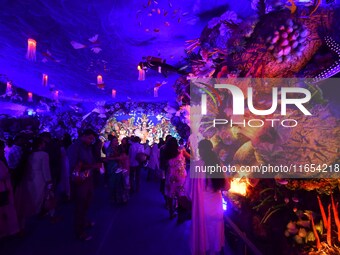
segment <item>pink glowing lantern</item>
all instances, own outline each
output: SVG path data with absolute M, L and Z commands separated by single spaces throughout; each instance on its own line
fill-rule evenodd
M 139 72 L 138 80 L 140 81 L 144 81 L 145 79 L 145 71 L 139 64 L 137 68 Z
M 33 93 L 32 92 L 28 92 L 28 102 L 32 102 L 33 100 Z
M 103 79 L 101 75 L 98 75 L 97 78 L 97 84 L 102 84 L 103 83 Z
M 97 78 L 97 87 L 100 89 L 104 89 L 105 85 L 103 81 L 103 77 L 100 75 L 98 75 Z
M 114 89 L 112 89 L 112 98 L 115 98 L 116 96 L 116 90 Z
M 30 38 L 28 40 L 28 45 L 27 49 L 26 58 L 31 61 L 35 61 L 36 59 L 36 46 L 37 44 L 35 40 Z
M 154 87 L 154 97 L 158 97 L 158 93 L 159 87 Z
M 48 82 L 48 75 L 47 74 L 43 74 L 42 80 L 42 84 L 43 86 L 47 86 Z
M 12 94 L 12 85 L 10 81 L 8 81 L 6 85 L 6 94 L 7 96 L 11 96 Z
M 57 90 L 53 93 L 54 99 L 54 100 L 58 101 L 59 97 L 59 91 Z
M 7 90 L 11 90 L 12 89 L 12 85 L 11 82 L 7 82 L 7 88 L 6 86 Z

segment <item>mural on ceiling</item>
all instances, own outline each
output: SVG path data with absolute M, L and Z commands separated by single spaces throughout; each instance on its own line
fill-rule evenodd
M 147 0 L 139 1 L 101 1 L 97 2 L 89 1 L 47 1 L 43 0 L 31 1 L 17 0 L 6 6 L 7 11 L 0 14 L 0 27 L 4 35 L 1 40 L 0 67 L 1 71 L 10 77 L 12 83 L 21 88 L 30 87 L 34 95 L 38 95 L 48 98 L 54 98 L 54 91 L 59 91 L 59 98 L 74 101 L 93 101 L 93 94 L 98 101 L 112 101 L 112 88 L 117 91 L 117 100 L 125 101 L 128 97 L 136 101 L 164 101 L 173 100 L 174 94 L 170 86 L 174 81 L 178 73 L 188 73 L 185 69 L 185 55 L 183 42 L 198 33 L 204 26 L 200 14 L 224 5 L 217 0 L 207 1 L 203 0 L 177 1 L 151 1 Z M 140 62 L 148 65 L 147 69 L 155 69 L 157 72 L 149 72 L 146 81 L 138 80 L 138 72 L 137 67 Z M 96 79 L 97 75 L 102 75 L 105 82 L 105 88 L 96 86 Z M 146 59 L 150 57 L 163 59 L 162 65 L 156 66 Z M 40 86 L 42 74 L 47 74 L 49 78 L 47 86 Z M 157 85 L 165 78 L 168 85 L 163 86 L 159 90 Z M 153 96 L 155 86 L 157 91 L 157 98 Z M 26 46 L 27 53 L 25 58 Z

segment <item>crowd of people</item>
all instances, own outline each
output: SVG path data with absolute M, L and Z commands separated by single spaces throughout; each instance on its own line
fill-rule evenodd
M 141 171 L 147 171 L 147 181 L 154 180 L 160 180 L 160 191 L 164 197 L 165 208 L 169 211 L 169 219 L 177 218 L 179 224 L 192 218 L 193 222 L 193 246 L 196 254 L 200 254 L 201 249 L 205 252 L 209 250 L 220 251 L 224 244 L 222 200 L 221 190 L 227 189 L 224 177 L 216 178 L 200 178 L 193 180 L 189 178 L 190 164 L 190 146 L 183 139 L 179 140 L 169 135 L 150 146 L 147 140 L 143 145 L 139 137 L 125 137 L 119 142 L 117 137 L 110 135 L 104 140 L 92 130 L 86 128 L 74 142 L 67 133 L 62 139 L 53 139 L 50 133 L 45 132 L 33 138 L 21 134 L 17 135 L 13 141 L 0 142 L 0 214 L 7 216 L 0 218 L 0 238 L 6 236 L 17 234 L 24 234 L 27 222 L 32 216 L 49 217 L 52 222 L 58 221 L 57 210 L 62 201 L 71 201 L 75 204 L 74 217 L 74 229 L 76 237 L 87 242 L 92 238 L 85 230 L 92 227 L 96 224 L 87 218 L 97 176 L 102 176 L 105 186 L 108 187 L 110 200 L 115 203 L 127 204 L 130 196 L 140 191 Z M 213 153 L 212 143 L 206 139 L 200 142 L 199 151 L 202 160 L 197 163 L 205 165 L 218 163 L 217 155 Z M 216 236 L 216 230 L 220 237 L 219 241 L 206 239 L 209 235 Z M 201 240 L 204 234 L 206 241 Z

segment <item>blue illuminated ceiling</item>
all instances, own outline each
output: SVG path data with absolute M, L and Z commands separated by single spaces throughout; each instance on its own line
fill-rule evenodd
M 61 98 L 72 101 L 111 101 L 111 89 L 117 89 L 117 101 L 125 101 L 130 98 L 136 101 L 163 101 L 174 100 L 175 96 L 172 86 L 178 75 L 172 74 L 167 78 L 151 70 L 147 72 L 145 81 L 138 81 L 137 65 L 145 56 L 155 56 L 166 59 L 167 63 L 177 66 L 183 62 L 185 44 L 186 40 L 198 38 L 207 21 L 217 13 L 224 13 L 231 1 L 209 0 L 188 0 L 184 1 L 166 0 L 149 1 L 145 0 L 126 1 L 118 0 L 9 0 L 1 1 L 0 24 L 1 37 L 0 44 L 0 74 L 4 74 L 13 81 L 13 85 L 31 90 L 35 94 L 51 98 L 51 88 L 42 86 L 41 81 L 43 72 L 49 75 L 49 84 L 52 88 L 61 91 Z M 30 62 L 25 57 L 28 38 L 34 38 L 37 42 L 37 62 Z M 168 81 L 165 85 L 160 88 L 158 98 L 153 98 L 153 88 L 156 82 Z M 101 90 L 96 87 L 96 77 L 100 73 L 106 85 L 105 89 Z M 71 41 L 86 45 L 86 48 L 76 49 L 71 45 Z M 88 39 L 98 34 L 98 45 L 93 45 Z M 95 53 L 91 50 L 94 46 L 101 49 L 100 53 Z M 250 8 L 249 0 L 237 1 L 246 5 Z

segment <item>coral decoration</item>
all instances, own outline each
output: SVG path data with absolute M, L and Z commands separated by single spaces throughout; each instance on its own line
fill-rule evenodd
M 267 40 L 267 45 L 268 49 L 273 55 L 278 63 L 285 61 L 290 62 L 293 56 L 301 56 L 305 48 L 305 44 L 308 34 L 308 30 L 301 25 L 296 23 L 292 19 L 288 19 L 285 24 L 279 25 L 277 30 L 276 28 L 273 35 L 267 37 L 266 42 Z
M 331 206 L 329 203 L 328 208 L 328 214 L 327 229 L 327 244 L 330 246 L 332 246 L 331 235 Z
M 313 216 L 314 215 L 310 214 L 310 218 L 312 225 L 313 233 L 315 237 L 316 242 L 316 246 L 318 250 L 321 250 L 322 246 L 321 245 L 320 238 L 317 232 L 314 222 Z
M 27 49 L 26 58 L 31 61 L 35 61 L 36 59 L 36 48 L 37 44 L 35 40 L 30 38 L 29 40 L 28 38 L 28 44 Z
M 319 196 L 317 196 L 318 201 L 320 209 L 321 215 L 322 215 L 322 219 L 324 224 L 324 226 L 327 230 L 328 225 L 327 223 L 327 219 L 324 207 Z
M 334 197 L 333 199 L 333 194 L 331 194 L 331 200 L 333 212 L 336 225 L 338 232 L 338 238 L 337 236 L 339 243 L 340 241 L 340 222 L 338 212 L 338 202 L 335 206 Z

